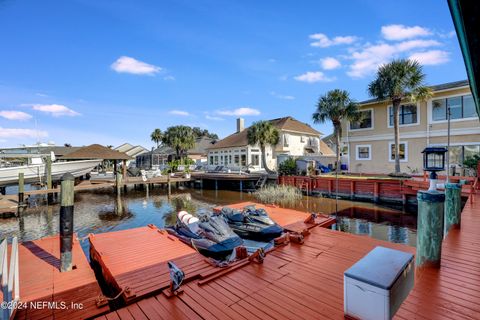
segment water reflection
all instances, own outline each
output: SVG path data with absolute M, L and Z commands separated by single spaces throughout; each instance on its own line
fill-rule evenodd
M 98 233 L 126 229 L 153 224 L 159 227 L 174 224 L 176 220 L 176 212 L 183 210 L 196 214 L 202 211 L 209 210 L 218 205 L 224 205 L 242 201 L 250 201 L 255 199 L 250 194 L 233 191 L 179 189 L 169 198 L 163 189 L 156 188 L 148 192 L 131 190 L 125 195 L 118 197 L 112 194 L 110 190 L 90 192 L 77 192 L 75 196 L 75 208 L 74 221 L 75 231 L 81 239 L 90 233 Z M 337 204 L 339 209 L 336 227 L 342 231 L 365 235 L 384 240 L 415 245 L 416 238 L 415 229 L 416 216 L 398 210 L 382 207 L 367 203 L 363 203 L 341 200 L 336 204 L 334 199 L 311 197 L 304 197 L 303 199 L 287 207 L 307 212 L 321 212 L 327 214 L 334 214 Z M 26 209 L 21 217 L 0 220 L 0 237 L 17 235 L 21 241 L 30 240 L 57 234 L 59 226 L 59 204 L 44 205 L 39 198 L 32 207 Z M 82 245 L 87 249 L 88 241 L 83 241 Z

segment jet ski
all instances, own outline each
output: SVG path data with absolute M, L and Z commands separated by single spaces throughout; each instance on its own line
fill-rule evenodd
M 255 208 L 255 206 L 246 206 L 242 211 L 226 207 L 222 208 L 221 213 L 226 219 L 228 224 L 232 230 L 242 238 L 252 240 L 264 242 L 268 242 L 282 235 L 284 229 L 281 227 L 270 218 L 265 210 L 261 208 Z
M 177 221 L 174 226 L 166 228 L 167 232 L 177 237 L 182 241 L 190 245 L 205 256 L 220 260 L 226 259 L 232 252 L 235 248 L 243 244 L 242 239 L 230 229 L 223 216 L 208 213 L 200 215 L 198 218 L 193 216 L 185 211 L 180 211 L 177 216 Z

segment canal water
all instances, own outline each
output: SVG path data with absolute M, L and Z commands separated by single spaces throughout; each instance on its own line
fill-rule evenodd
M 169 200 L 164 189 L 156 188 L 149 192 L 129 190 L 127 194 L 120 197 L 112 194 L 111 190 L 104 190 L 77 192 L 75 196 L 74 223 L 75 231 L 80 239 L 84 238 L 90 233 L 99 233 L 132 228 L 152 224 L 161 227 L 175 223 L 176 212 L 183 210 L 193 213 L 212 210 L 214 206 L 230 204 L 242 201 L 256 200 L 251 194 L 222 190 L 216 191 L 212 190 L 182 189 L 175 190 Z M 304 196 L 300 201 L 286 207 L 308 212 L 319 212 L 327 214 L 334 214 L 338 209 L 336 229 L 341 231 L 364 235 L 383 240 L 415 246 L 416 240 L 416 215 L 397 209 L 366 203 L 325 198 Z M 20 241 L 32 240 L 47 236 L 54 235 L 59 232 L 59 204 L 45 206 L 43 196 L 31 201 L 30 206 L 19 218 L 14 217 L 0 220 L 0 238 L 17 235 Z M 88 252 L 88 240 L 82 240 L 82 247 Z

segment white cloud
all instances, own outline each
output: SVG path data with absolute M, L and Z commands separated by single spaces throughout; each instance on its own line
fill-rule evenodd
M 42 97 L 50 97 L 46 94 L 42 93 L 36 93 L 37 96 Z
M 326 77 L 324 73 L 320 71 L 319 71 L 314 72 L 310 71 L 303 74 L 294 77 L 295 80 L 309 83 L 324 82 L 330 82 L 335 80 L 335 78 L 332 78 Z
M 33 110 L 44 112 L 50 114 L 55 117 L 66 116 L 78 116 L 81 114 L 63 105 L 53 104 L 45 105 L 37 104 L 32 106 Z
M 350 44 L 358 40 L 358 38 L 354 36 L 338 36 L 331 39 L 326 35 L 322 33 L 315 33 L 317 34 L 313 34 L 309 35 L 309 39 L 315 40 L 309 44 L 313 47 L 319 47 L 324 48 L 336 45 L 345 44 Z
M 9 120 L 16 120 L 23 121 L 31 119 L 33 117 L 29 114 L 21 111 L 17 111 L 3 110 L 5 111 L 0 111 L 0 116 Z
M 445 51 L 439 50 L 429 50 L 431 51 L 419 52 L 413 53 L 409 58 L 413 60 L 417 60 L 420 64 L 425 65 L 436 65 L 448 62 L 449 60 L 449 53 Z
M 431 35 L 433 33 L 429 29 L 418 26 L 409 27 L 399 24 L 394 24 L 381 27 L 381 32 L 383 37 L 388 40 L 402 40 Z
M 205 118 L 209 120 L 218 121 L 222 121 L 226 119 L 223 118 L 214 116 L 206 115 Z
M 169 114 L 173 115 L 182 116 L 190 116 L 190 113 L 186 111 L 180 110 L 172 110 L 168 112 L 170 113 Z
M 382 43 L 373 45 L 369 44 L 363 47 L 361 50 L 353 51 L 350 57 L 353 61 L 349 68 L 348 75 L 354 78 L 360 78 L 368 75 L 376 71 L 379 66 L 392 60 L 414 49 L 427 48 L 441 45 L 441 43 L 435 40 L 410 40 L 392 44 Z
M 173 81 L 177 79 L 173 76 L 169 75 L 168 75 L 163 78 L 163 79 L 167 81 Z
M 161 71 L 163 69 L 157 66 L 146 63 L 127 56 L 122 56 L 116 60 L 111 66 L 113 70 L 119 73 L 127 73 L 141 75 L 153 75 Z
M 332 57 L 327 57 L 320 60 L 321 67 L 326 70 L 332 70 L 340 67 L 341 65 L 340 61 Z
M 43 138 L 48 137 L 48 132 L 40 130 L 25 129 L 19 128 L 4 128 L 0 127 L 0 138 L 14 139 L 15 138 Z
M 294 100 L 295 98 L 294 96 L 290 95 L 285 95 L 279 94 L 273 91 L 269 93 L 274 97 L 285 100 Z
M 260 115 L 260 111 L 256 109 L 248 107 L 240 107 L 242 108 L 238 108 L 231 110 L 221 110 L 217 111 L 217 114 L 227 116 L 251 116 Z

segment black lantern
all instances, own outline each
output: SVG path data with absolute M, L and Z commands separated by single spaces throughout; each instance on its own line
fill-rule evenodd
M 445 170 L 445 154 L 447 151 L 447 149 L 442 147 L 427 147 L 422 151 L 423 155 L 423 165 L 425 171 L 430 171 L 430 184 L 429 191 L 436 191 L 436 186 L 437 176 L 436 172 Z

